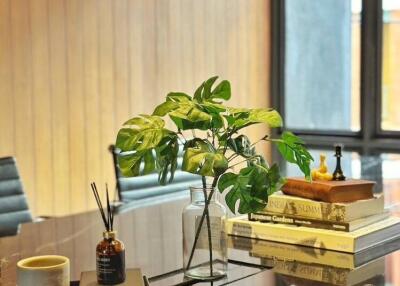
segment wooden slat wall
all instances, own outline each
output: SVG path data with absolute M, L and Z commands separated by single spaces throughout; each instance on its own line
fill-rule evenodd
M 233 98 L 231 104 L 252 107 L 268 107 L 269 73 L 269 0 L 263 0 L 158 0 L 0 0 L 0 156 L 16 156 L 31 208 L 36 215 L 61 215 L 74 212 L 80 212 L 95 207 L 89 188 L 89 182 L 94 180 L 100 184 L 107 182 L 112 186 L 114 182 L 112 159 L 107 150 L 108 145 L 113 143 L 118 129 L 124 121 L 135 114 L 151 112 L 155 104 L 162 101 L 166 93 L 173 90 L 191 92 L 205 79 L 213 75 L 218 75 L 232 82 Z M 254 138 L 261 137 L 266 129 L 256 127 L 248 133 Z

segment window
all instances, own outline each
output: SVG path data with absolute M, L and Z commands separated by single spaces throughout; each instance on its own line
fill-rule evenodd
M 320 1 L 298 0 L 285 0 L 285 48 L 284 86 L 285 96 L 284 114 L 287 128 L 302 130 L 337 130 L 356 131 L 360 130 L 359 95 L 359 68 L 360 46 L 360 10 L 352 15 L 351 2 L 347 0 L 328 0 Z M 329 117 L 326 111 L 329 111 Z
M 400 112 L 398 111 L 400 103 L 400 55 L 399 51 L 400 43 L 400 1 L 396 0 L 383 0 L 383 28 L 382 51 L 382 89 L 381 122 L 381 129 L 395 131 L 400 131 Z
M 303 138 L 317 161 L 320 150 L 333 150 L 334 143 L 343 143 L 345 152 L 344 161 L 348 176 L 380 180 L 388 174 L 388 160 L 399 161 L 395 154 L 400 153 L 400 69 L 400 0 L 272 0 L 272 76 L 271 89 L 273 106 L 282 113 L 285 125 L 283 129 L 292 131 Z M 287 166 L 286 171 L 288 175 L 295 175 L 296 171 Z

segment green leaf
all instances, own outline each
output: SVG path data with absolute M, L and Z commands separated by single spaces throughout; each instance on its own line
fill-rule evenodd
M 196 90 L 193 98 L 199 103 L 206 103 L 204 102 L 213 103 L 218 103 L 213 100 L 218 99 L 229 100 L 231 96 L 231 89 L 229 81 L 225 80 L 221 81 L 213 90 L 212 87 L 217 80 L 219 76 L 215 76 L 210 78 L 201 84 Z
M 121 128 L 118 133 L 116 141 L 116 144 L 115 144 L 117 148 L 121 149 L 121 151 L 129 151 L 135 148 L 137 140 L 136 141 L 138 130 L 133 129 L 129 128 Z
M 156 168 L 155 161 L 155 157 L 152 151 L 148 151 L 126 154 L 120 154 L 117 158 L 119 167 L 123 175 L 127 177 L 137 176 L 141 175 L 145 175 L 153 172 Z
M 179 103 L 192 101 L 192 98 L 188 95 L 184 93 L 180 92 L 172 92 L 168 94 L 166 98 L 168 102 L 169 101 L 177 102 Z
M 202 95 L 204 87 L 204 81 L 196 90 L 194 94 L 193 99 L 197 101 L 198 103 L 202 102 Z
M 231 89 L 229 81 L 225 80 L 224 80 L 220 82 L 214 90 L 213 90 L 210 98 L 213 99 L 218 99 L 229 100 L 231 97 Z
M 307 150 L 304 145 L 304 141 L 290 132 L 287 131 L 282 134 L 281 140 L 274 141 L 277 146 L 280 153 L 285 160 L 298 166 L 308 180 L 311 180 L 311 175 L 310 164 L 313 159 L 311 155 Z
M 210 177 L 218 176 L 225 172 L 228 167 L 228 162 L 225 156 L 220 152 L 214 149 L 210 143 L 205 140 L 198 140 L 191 145 L 196 145 L 193 147 L 186 147 L 183 158 L 182 170 L 192 173 L 197 174 L 204 176 L 212 176 Z
M 239 174 L 229 173 L 223 174 L 220 178 L 218 183 L 218 187 L 221 193 L 228 188 L 228 191 L 225 197 L 225 200 L 230 210 L 235 214 L 235 207 L 238 200 L 239 202 L 239 207 L 238 209 L 239 213 L 247 213 L 264 208 L 266 203 L 251 195 L 253 186 L 251 186 L 251 179 L 253 175 L 257 170 L 257 168 L 253 166 L 254 167 L 247 167 L 240 170 Z
M 211 90 L 212 86 L 218 78 L 218 76 L 214 76 L 205 81 L 204 86 L 202 97 L 203 100 L 206 100 L 210 98 L 212 94 Z
M 237 130 L 254 124 L 261 123 L 267 124 L 270 128 L 282 127 L 282 119 L 279 113 L 273 109 L 256 109 L 234 108 L 228 108 L 229 113 L 226 117 L 228 124 L 228 126 L 233 127 Z
M 178 139 L 177 136 L 172 136 L 168 138 L 165 138 L 165 142 L 163 142 L 160 146 L 156 148 L 156 153 L 157 165 L 159 172 L 159 184 L 164 185 L 168 182 L 172 182 L 173 178 L 174 178 L 174 174 L 177 168 L 177 160 L 179 149 Z M 169 180 L 168 177 L 169 173 L 170 175 Z
M 184 103 L 180 103 L 178 108 L 173 111 L 169 113 L 170 117 L 179 129 L 183 130 L 194 129 L 206 130 L 209 129 L 211 120 L 212 120 L 212 116 L 207 113 L 203 111 L 193 102 L 186 102 Z
M 255 152 L 255 148 L 252 146 L 250 141 L 248 137 L 244 135 L 240 135 L 235 138 L 230 138 L 227 142 L 229 148 L 234 152 L 246 158 L 252 157 L 256 154 Z
M 152 150 L 151 150 L 144 152 L 143 159 L 144 163 L 143 174 L 148 174 L 154 171 L 156 167 L 156 163 L 155 157 Z
M 159 176 L 159 180 L 161 184 L 166 184 L 169 173 L 171 182 L 177 166 L 178 140 L 176 133 L 164 128 L 164 122 L 160 117 L 156 116 L 142 115 L 143 116 L 133 118 L 127 121 L 124 125 L 130 125 L 130 128 L 122 128 L 118 133 L 116 145 L 122 152 L 118 157 L 119 166 L 121 171 L 124 176 L 137 176 L 150 173 L 157 169 Z
M 268 126 L 272 128 L 281 127 L 282 125 L 282 119 L 280 115 L 276 110 L 270 109 L 254 109 L 250 111 L 249 120 L 252 122 L 264 123 L 268 125 Z
M 275 165 L 268 169 L 260 165 L 253 165 L 248 167 L 247 167 L 240 170 L 239 174 L 229 173 L 223 174 L 219 180 L 218 185 L 219 191 L 222 192 L 227 191 L 225 198 L 227 205 L 234 214 L 236 210 L 235 207 L 238 200 L 239 202 L 238 213 L 245 213 L 256 212 L 265 208 L 268 200 L 268 196 L 279 189 L 284 182 L 279 173 L 279 168 Z
M 140 155 L 134 154 L 130 154 L 126 155 L 120 155 L 117 157 L 119 168 L 122 174 L 127 177 L 138 176 L 140 173 L 140 163 L 142 158 Z
M 153 116 L 141 114 L 140 117 L 135 117 L 127 121 L 122 125 L 126 125 L 137 126 L 134 128 L 143 128 L 141 129 L 150 128 L 163 128 L 165 124 L 163 119 L 157 116 Z
M 153 112 L 153 115 L 160 116 L 164 116 L 171 112 L 179 107 L 179 105 L 177 102 L 171 101 L 167 101 L 157 106 Z
M 116 146 L 123 151 L 144 151 L 152 149 L 156 147 L 161 141 L 165 137 L 172 132 L 164 128 L 164 122 L 161 118 L 157 116 L 141 115 L 141 117 L 135 117 L 127 121 L 124 125 L 130 125 L 132 128 L 125 128 L 121 129 L 117 137 Z

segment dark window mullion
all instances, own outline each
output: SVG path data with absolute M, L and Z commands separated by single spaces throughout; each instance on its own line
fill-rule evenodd
M 363 153 L 370 154 L 372 150 L 370 150 L 370 141 L 377 137 L 379 133 L 381 116 L 381 70 L 382 56 L 381 52 L 382 48 L 382 0 L 363 0 L 361 35 L 361 130 L 364 144 Z
M 284 58 L 285 54 L 285 0 L 272 0 L 271 4 L 271 64 L 270 68 L 271 74 L 270 83 L 270 87 L 272 107 L 279 111 L 283 118 L 285 117 L 284 104 L 284 70 L 285 62 Z M 276 148 L 272 148 L 272 162 L 278 162 L 282 159 Z M 271 133 L 273 137 L 278 137 L 282 131 L 281 129 L 272 129 Z

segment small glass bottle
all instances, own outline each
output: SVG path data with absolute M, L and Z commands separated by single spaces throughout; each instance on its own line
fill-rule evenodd
M 120 241 L 115 238 L 117 232 L 113 231 L 103 231 L 103 240 L 99 242 L 96 248 L 96 261 L 97 279 L 99 284 L 111 285 L 121 283 L 125 281 L 125 251 L 124 244 Z
M 210 280 L 217 279 L 226 275 L 227 267 L 227 236 L 225 230 L 226 208 L 215 199 L 218 193 L 209 186 L 205 188 L 201 187 L 190 187 L 191 203 L 185 207 L 182 214 L 183 234 L 183 267 L 185 276 L 188 277 L 203 280 Z M 202 219 L 205 208 L 206 199 L 211 195 L 208 207 L 209 219 L 206 218 Z M 202 223 L 202 227 L 198 228 L 200 223 Z

